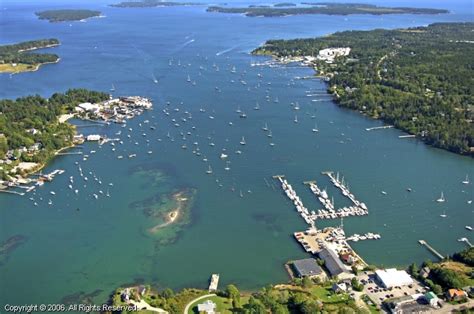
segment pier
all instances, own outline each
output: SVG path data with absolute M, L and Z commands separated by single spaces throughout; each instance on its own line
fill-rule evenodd
M 19 192 L 10 190 L 0 189 L 0 192 L 14 194 L 22 196 L 26 194 L 23 192 Z
M 471 248 L 473 247 L 472 243 L 466 238 L 465 237 L 458 239 L 459 242 L 463 242 L 465 243 Z
M 84 153 L 82 152 L 62 152 L 55 154 L 59 156 L 66 155 L 81 155 Z
M 397 137 L 401 138 L 399 139 L 408 138 L 414 138 L 417 136 L 415 135 L 401 135 Z
M 366 131 L 370 131 L 374 130 L 385 129 L 394 128 L 394 126 L 392 125 L 387 125 L 385 126 L 380 126 L 376 127 L 366 128 Z
M 444 260 L 444 256 L 442 255 L 430 245 L 424 240 L 419 240 L 418 242 L 422 245 L 426 247 L 429 251 L 442 260 L 443 258 Z

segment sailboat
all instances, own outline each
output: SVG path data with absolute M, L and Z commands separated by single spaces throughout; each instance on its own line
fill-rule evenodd
M 312 130 L 312 132 L 319 132 L 317 125 L 316 123 L 315 126 Z
M 226 162 L 226 167 L 224 169 L 227 171 L 231 170 L 230 169 L 229 165 L 229 161 Z
M 115 87 L 113 83 L 112 86 L 110 89 L 110 91 L 115 91 Z
M 267 131 L 268 131 L 268 126 L 266 122 L 264 127 L 262 127 L 262 130 Z
M 462 184 L 466 184 L 466 185 L 470 183 L 468 176 L 467 174 L 466 177 L 462 182 Z
M 440 214 L 440 217 L 445 218 L 447 217 L 446 212 L 447 211 L 443 211 L 443 214 Z
M 211 167 L 209 164 L 208 170 L 205 172 L 208 174 L 212 174 L 213 172 Z
M 259 110 L 260 108 L 259 104 L 260 103 L 256 102 L 256 107 L 255 105 L 254 110 Z
M 191 82 L 191 79 L 189 73 L 187 77 L 187 82 Z
M 296 115 L 295 114 L 294 123 L 298 123 L 298 119 Z
M 271 138 L 272 137 L 272 133 L 270 129 L 267 135 L 267 137 Z
M 236 73 L 236 68 L 234 65 L 231 70 L 231 73 Z
M 240 142 L 241 145 L 246 145 L 246 142 L 244 136 L 242 136 L 242 138 Z
M 441 194 L 440 199 L 439 197 L 436 201 L 439 203 L 441 203 L 445 202 L 445 200 L 443 192 L 441 192 Z
M 247 118 L 247 114 L 246 116 L 245 112 L 241 112 L 240 114 L 240 118 Z

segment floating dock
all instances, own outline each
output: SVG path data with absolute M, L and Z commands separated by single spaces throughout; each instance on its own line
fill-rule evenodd
M 424 240 L 419 240 L 418 242 L 422 245 L 426 247 L 429 251 L 439 258 L 442 259 L 444 259 L 444 256 L 442 255 L 430 245 Z
M 211 292 L 215 292 L 217 290 L 218 286 L 219 278 L 219 274 L 212 274 L 211 277 L 209 286 L 208 291 Z

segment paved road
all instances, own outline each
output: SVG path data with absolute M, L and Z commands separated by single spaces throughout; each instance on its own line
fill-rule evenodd
M 188 314 L 189 310 L 189 308 L 193 303 L 202 299 L 204 299 L 210 297 L 216 296 L 216 294 L 208 294 L 197 298 L 193 300 L 187 304 L 184 310 L 184 314 Z

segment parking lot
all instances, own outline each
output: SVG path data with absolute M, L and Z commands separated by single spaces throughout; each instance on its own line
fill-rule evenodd
M 384 300 L 390 298 L 395 298 L 412 295 L 425 293 L 427 290 L 417 282 L 415 280 L 412 285 L 407 286 L 387 288 L 382 287 L 375 279 L 375 273 L 365 272 L 357 276 L 357 278 L 364 286 L 363 293 L 367 294 L 377 305 L 381 305 Z

